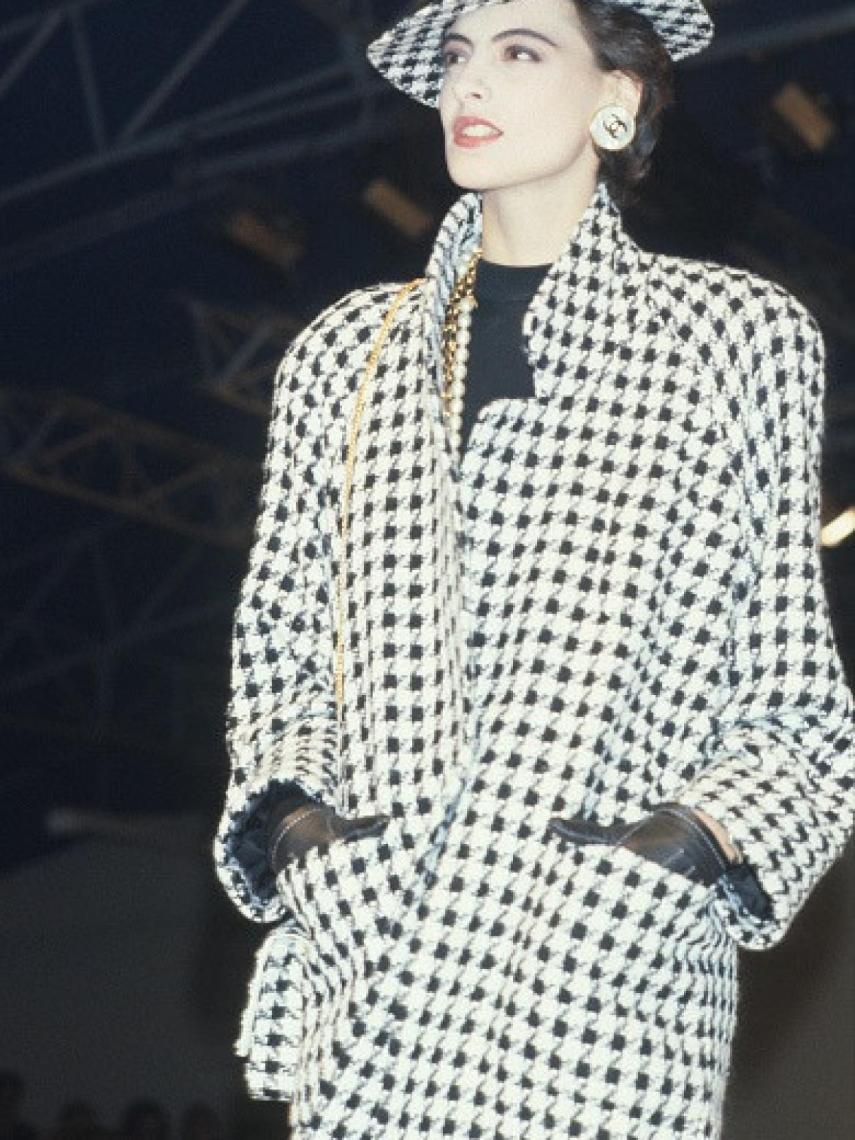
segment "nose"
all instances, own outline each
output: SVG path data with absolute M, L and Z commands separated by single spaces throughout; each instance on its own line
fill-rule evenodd
M 450 77 L 452 92 L 461 103 L 474 99 L 479 100 L 486 98 L 489 93 L 488 82 L 482 65 L 474 57 L 460 63 L 453 70 Z

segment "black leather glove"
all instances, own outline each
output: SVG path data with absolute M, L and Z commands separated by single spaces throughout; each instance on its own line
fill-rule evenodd
M 569 818 L 553 817 L 548 826 L 558 834 L 578 844 L 603 844 L 626 847 L 637 854 L 702 885 L 710 886 L 738 863 L 729 859 L 713 833 L 691 809 L 677 803 L 660 804 L 646 817 L 630 823 L 621 822 L 605 825 L 580 817 Z
M 305 802 L 296 809 L 280 815 L 270 830 L 268 848 L 268 860 L 276 875 L 283 869 L 289 859 L 302 854 L 313 847 L 326 847 L 336 840 L 354 841 L 364 837 L 379 834 L 389 820 L 389 815 L 375 815 L 356 818 L 345 818 L 338 815 L 333 808 L 304 796 Z

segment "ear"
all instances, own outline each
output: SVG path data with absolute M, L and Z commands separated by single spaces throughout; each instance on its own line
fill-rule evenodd
M 606 78 L 606 89 L 609 100 L 619 103 L 627 109 L 633 116 L 637 117 L 643 92 L 643 81 L 631 72 L 615 70 L 607 73 Z

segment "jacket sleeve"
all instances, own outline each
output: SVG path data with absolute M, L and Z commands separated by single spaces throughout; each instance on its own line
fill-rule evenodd
M 334 691 L 334 632 L 331 597 L 331 531 L 327 491 L 330 461 L 324 442 L 320 397 L 321 387 L 305 333 L 294 342 L 277 370 L 260 503 L 252 548 L 234 619 L 231 694 L 226 720 L 226 740 L 230 761 L 230 780 L 214 846 L 216 871 L 230 897 L 244 915 L 260 922 L 288 917 L 266 858 L 267 813 L 279 784 L 292 784 L 314 799 L 333 803 L 337 782 L 338 735 Z
M 700 807 L 725 826 L 772 904 L 762 920 L 751 914 L 726 878 L 717 885 L 715 904 L 730 934 L 745 949 L 764 950 L 782 939 L 813 887 L 840 853 L 853 829 L 853 700 L 835 647 L 819 553 L 820 469 L 823 430 L 824 348 L 821 333 L 811 315 L 790 298 L 788 308 L 756 335 L 768 337 L 751 380 L 754 393 L 744 411 L 747 426 L 746 469 L 751 542 L 759 550 L 752 568 L 752 585 L 738 611 L 733 630 L 734 689 L 714 732 L 706 741 L 703 771 L 678 798 L 689 807 Z

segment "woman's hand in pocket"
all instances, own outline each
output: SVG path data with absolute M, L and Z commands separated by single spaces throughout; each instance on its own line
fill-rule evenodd
M 268 855 L 270 864 L 275 874 L 279 873 L 289 860 L 314 847 L 328 847 L 332 842 L 340 840 L 352 841 L 372 835 L 379 835 L 389 820 L 389 815 L 374 815 L 355 818 L 346 818 L 339 815 L 329 806 L 309 800 L 306 804 L 287 814 L 274 825 L 269 836 Z
M 733 866 L 712 831 L 704 825 L 691 809 L 679 804 L 660 804 L 652 813 L 639 820 L 604 825 L 582 817 L 565 818 L 553 816 L 548 827 L 564 838 L 580 845 L 599 844 L 624 847 L 643 857 L 704 886 L 711 886 Z

